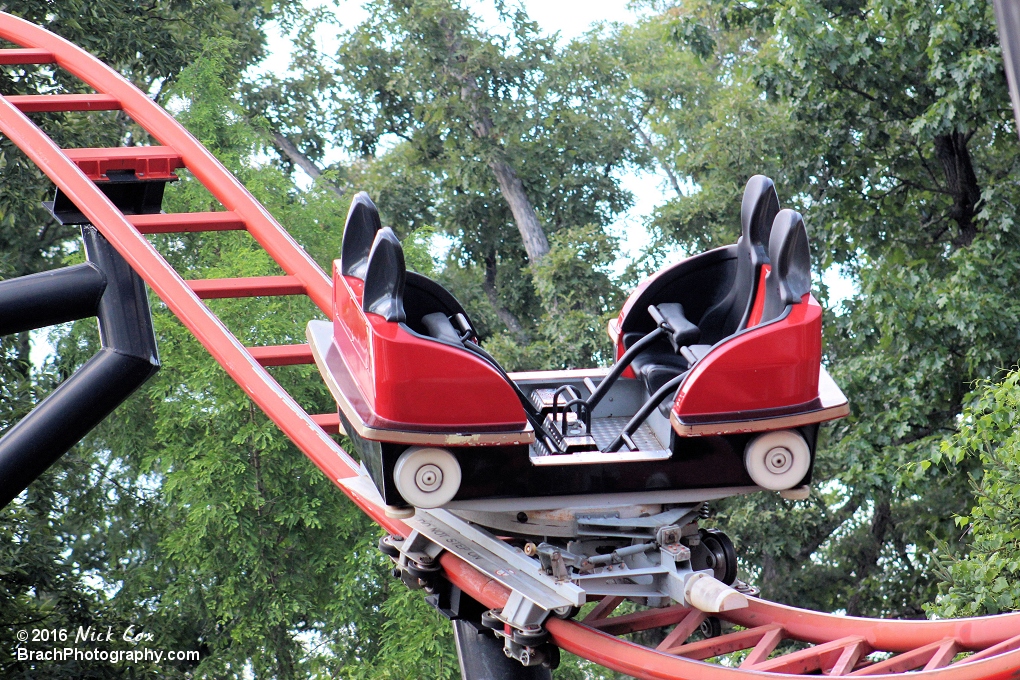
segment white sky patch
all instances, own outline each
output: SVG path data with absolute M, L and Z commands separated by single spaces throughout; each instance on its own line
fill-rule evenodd
M 630 169 L 620 175 L 621 186 L 633 195 L 634 203 L 629 209 L 619 215 L 609 228 L 610 233 L 619 239 L 620 257 L 613 267 L 612 273 L 618 277 L 628 264 L 641 257 L 643 250 L 649 245 L 650 237 L 646 225 L 656 208 L 675 196 L 675 192 L 669 187 L 667 179 L 660 173 L 648 170 Z M 683 254 L 678 251 L 667 255 L 668 261 L 681 258 Z
M 822 282 L 828 289 L 828 306 L 838 314 L 842 314 L 845 310 L 842 303 L 856 296 L 859 292 L 857 284 L 851 279 L 845 276 L 840 272 L 838 267 L 833 266 L 826 270 L 822 275 Z

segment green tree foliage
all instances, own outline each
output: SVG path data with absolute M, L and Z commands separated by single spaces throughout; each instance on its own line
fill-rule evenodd
M 444 281 L 465 304 L 490 348 L 510 369 L 591 365 L 609 360 L 604 323 L 623 302 L 619 284 L 609 273 L 619 253 L 606 228 L 631 199 L 618 183 L 618 171 L 636 163 L 665 173 L 673 195 L 652 216 L 652 247 L 630 276 L 664 263 L 678 249 L 692 253 L 736 240 L 741 186 L 755 172 L 775 177 L 782 203 L 806 214 L 817 276 L 837 271 L 856 292 L 825 314 L 827 363 L 853 404 L 851 417 L 824 430 L 812 498 L 795 503 L 764 493 L 719 503 L 715 520 L 736 538 L 748 574 L 770 598 L 829 611 L 913 617 L 929 611 L 948 616 L 1016 607 L 1016 374 L 972 388 L 1016 361 L 1020 254 L 1010 208 L 1020 202 L 1014 170 L 1016 135 L 1003 80 L 990 5 L 980 2 L 778 0 L 752 4 L 646 0 L 646 18 L 632 25 L 603 27 L 568 45 L 542 35 L 523 13 L 498 3 L 499 25 L 487 27 L 455 0 L 374 0 L 367 22 L 341 35 L 336 55 L 318 54 L 314 34 L 332 20 L 326 9 L 304 14 L 298 3 L 88 3 L 21 2 L 17 11 L 99 54 L 172 109 L 326 268 L 338 251 L 347 196 L 366 188 L 403 239 L 410 266 Z M 20 626 L 138 625 L 156 636 L 155 647 L 202 651 L 201 662 L 145 668 L 148 677 L 455 677 L 457 670 L 447 623 L 388 573 L 374 545 L 378 531 L 267 421 L 161 303 L 152 301 L 164 370 L 3 514 L 0 528 L 0 672 L 6 677 L 133 677 L 123 666 L 18 664 L 10 658 Z M 0 276 L 14 276 L 81 260 L 71 232 L 56 227 L 38 207 L 51 185 L 4 140 L 0 144 Z M 60 359 L 38 369 L 27 362 L 28 336 L 5 340 L 0 368 L 0 423 L 7 427 L 96 349 L 94 323 L 56 331 Z M 278 274 L 244 233 L 153 237 L 161 252 L 189 278 Z M 245 345 L 301 341 L 303 322 L 318 313 L 304 301 L 213 301 L 216 310 Z M 43 114 L 59 143 L 69 147 L 147 142 L 124 118 L 105 113 L 106 127 L 80 114 Z M 243 70 L 262 56 L 264 23 L 275 17 L 298 31 L 293 74 L 242 79 Z M 277 379 L 309 409 L 330 410 L 333 403 L 311 368 L 278 367 Z M 65 83 L 59 70 L 6 68 L 0 71 L 3 92 L 34 93 Z M 167 192 L 167 211 L 220 209 L 186 172 Z M 316 164 L 338 142 L 358 158 L 321 171 Z M 598 677 L 598 672 L 570 658 L 558 677 Z M 294 166 L 319 178 L 308 190 L 294 185 Z M 437 238 L 451 246 L 444 261 L 432 259 Z
M 719 518 L 737 537 L 749 567 L 769 597 L 823 609 L 915 617 L 936 592 L 931 553 L 936 541 L 956 536 L 947 508 L 968 508 L 969 490 L 962 476 L 922 475 L 915 463 L 928 459 L 955 429 L 970 382 L 1012 363 L 1017 352 L 1015 290 L 1020 272 L 1010 207 L 1017 199 L 1012 171 L 1016 140 L 989 3 L 856 2 L 834 3 L 791 0 L 756 4 L 651 3 L 658 12 L 649 22 L 675 53 L 674 65 L 702 60 L 709 77 L 691 78 L 685 93 L 651 99 L 649 125 L 685 193 L 657 213 L 659 239 L 675 239 L 690 249 L 734 239 L 740 184 L 755 170 L 775 176 L 782 203 L 805 212 L 817 274 L 834 269 L 856 286 L 857 293 L 827 315 L 825 344 L 830 368 L 852 401 L 852 416 L 827 430 L 816 469 L 818 492 L 809 502 L 789 503 L 764 495 L 722 504 Z M 635 82 L 657 81 L 654 70 Z
M 604 229 L 632 199 L 619 185 L 617 173 L 627 164 L 643 160 L 644 152 L 632 142 L 633 115 L 614 95 L 623 74 L 584 42 L 560 47 L 521 12 L 497 3 L 501 22 L 489 28 L 460 3 L 453 0 L 414 2 L 380 0 L 368 4 L 369 20 L 341 34 L 334 64 L 302 53 L 295 62 L 302 77 L 274 82 L 260 90 L 273 124 L 283 129 L 301 151 L 314 159 L 325 144 L 338 142 L 363 159 L 340 174 L 345 187 L 369 190 L 379 206 L 384 220 L 403 234 L 423 224 L 453 239 L 449 272 L 444 278 L 478 318 L 482 336 L 501 335 L 490 346 L 512 366 L 579 366 L 602 360 L 608 345 L 602 331 L 553 355 L 527 347 L 531 342 L 547 343 L 563 336 L 562 330 L 548 331 L 549 292 L 543 293 L 539 265 L 552 249 L 583 233 L 598 244 L 598 267 L 613 259 Z M 555 294 L 578 315 L 593 310 L 591 301 L 612 302 L 604 274 L 584 275 L 598 281 L 596 289 L 584 290 L 579 280 L 564 282 Z M 597 317 L 613 311 L 603 304 L 595 312 Z M 297 130 L 292 121 L 317 122 Z M 556 238 L 564 229 L 576 235 Z M 593 318 L 580 325 L 594 328 Z
M 116 621 L 90 577 L 109 568 L 103 560 L 79 562 L 69 555 L 67 545 L 88 534 L 98 543 L 96 522 L 103 524 L 105 505 L 91 489 L 97 478 L 117 477 L 110 465 L 93 467 L 90 461 L 71 454 L 31 487 L 24 497 L 0 513 L 0 638 L 0 673 L 6 677 L 40 677 L 39 670 L 10 666 L 16 629 L 29 625 L 75 628 L 99 620 Z M 240 69 L 262 57 L 264 22 L 292 11 L 288 2 L 170 2 L 140 3 L 51 2 L 23 0 L 4 10 L 39 24 L 90 50 L 156 97 L 192 59 L 203 41 L 211 35 L 227 33 L 238 38 L 235 62 Z M 39 203 L 52 197 L 52 185 L 5 137 L 0 144 L 0 278 L 19 276 L 60 266 L 76 236 L 74 229 L 57 225 Z M 22 417 L 73 368 L 73 362 L 33 369 L 29 359 L 30 335 L 5 336 L 0 344 L 0 391 L 0 423 L 5 429 Z M 65 147 L 113 146 L 146 141 L 125 117 L 112 113 L 35 114 L 59 144 Z M 86 91 L 68 72 L 46 66 L 0 68 L 0 89 L 6 94 L 38 94 L 53 91 Z M 71 663 L 46 668 L 51 677 L 85 677 L 88 670 Z M 102 671 L 88 671 L 101 678 Z
M 395 677 L 450 677 L 457 671 L 448 631 L 438 615 L 388 576 L 387 562 L 375 548 L 378 531 L 260 412 L 166 308 L 154 300 L 153 311 L 164 369 L 87 439 L 52 478 L 69 487 L 60 521 L 69 524 L 58 545 L 69 573 L 91 576 L 91 591 L 74 582 L 61 597 L 78 596 L 78 621 L 123 629 L 131 623 L 154 635 L 153 648 L 201 651 L 201 662 L 146 667 L 147 677 L 307 677 L 320 673 L 335 677 L 381 677 L 401 669 Z M 337 254 L 346 206 L 332 191 L 316 188 L 301 193 L 280 171 L 255 163 L 266 133 L 250 126 L 232 99 L 238 73 L 228 65 L 234 43 L 214 42 L 203 57 L 182 72 L 169 100 L 182 122 L 235 173 L 324 266 Z M 212 234 L 156 237 L 156 246 L 188 278 L 276 274 L 274 264 L 247 234 Z M 253 302 L 223 301 L 214 310 L 246 345 L 301 342 L 304 322 L 317 314 L 305 299 L 285 298 Z M 311 411 L 331 410 L 332 401 L 313 367 L 285 367 L 276 377 Z M 40 583 L 34 592 L 21 592 L 7 612 L 37 626 L 67 626 L 67 619 L 53 615 Z M 202 186 L 188 176 L 168 189 L 164 207 L 173 213 L 216 208 L 215 202 Z M 61 339 L 60 355 L 68 367 L 86 359 L 96 348 L 94 324 L 82 323 Z M 12 663 L 9 671 L 31 677 L 55 672 L 51 664 Z M 105 678 L 129 672 L 115 665 L 89 664 L 88 671 Z M 15 504 L 11 514 L 19 520 L 29 513 L 30 504 Z M 82 678 L 85 669 L 76 666 L 67 675 Z M 25 576 L 23 569 L 10 572 L 12 579 Z
M 939 596 L 929 609 L 931 613 L 946 617 L 993 614 L 1020 608 L 1020 593 L 1017 576 L 1020 571 L 1020 534 L 1018 530 L 1020 487 L 1020 375 L 1014 369 L 999 383 L 983 382 L 975 392 L 962 415 L 960 429 L 925 465 L 933 463 L 938 474 L 969 475 L 975 498 L 974 507 L 956 517 L 956 524 L 967 541 L 964 546 L 955 541 L 940 543 L 938 574 L 942 581 Z

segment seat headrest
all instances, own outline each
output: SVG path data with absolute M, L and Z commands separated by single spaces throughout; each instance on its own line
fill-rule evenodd
M 366 192 L 359 192 L 353 199 L 347 216 L 343 236 L 341 252 L 341 274 L 365 280 L 369 255 L 381 226 L 378 210 Z
M 364 278 L 365 284 L 362 305 L 364 311 L 380 315 L 390 322 L 403 322 L 405 318 L 403 302 L 406 274 L 405 263 L 401 245 L 393 231 L 385 226 L 376 233 L 367 261 Z
M 810 254 L 807 232 L 802 216 L 794 210 L 784 209 L 778 213 L 772 226 L 769 244 L 769 253 L 771 268 L 765 282 L 766 292 L 762 319 L 762 323 L 772 320 L 781 315 L 788 305 L 798 304 L 811 288 Z
M 762 254 L 767 254 L 773 222 L 780 209 L 779 199 L 773 181 L 764 175 L 755 175 L 750 178 L 745 187 L 741 207 L 741 218 L 742 238 L 753 248 L 760 248 Z

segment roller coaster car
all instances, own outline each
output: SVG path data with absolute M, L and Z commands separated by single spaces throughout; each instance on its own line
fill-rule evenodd
M 333 322 L 311 321 L 307 334 L 319 368 L 337 401 L 341 421 L 389 512 L 398 515 L 420 508 L 448 508 L 468 517 L 489 516 L 488 525 L 522 533 L 542 533 L 565 510 L 631 507 L 637 516 L 761 489 L 777 490 L 794 497 L 807 492 L 819 424 L 848 414 L 847 400 L 821 365 L 821 308 L 811 294 L 808 240 L 801 214 L 780 208 L 772 180 L 757 175 L 748 182 L 741 209 L 742 234 L 737 243 L 685 259 L 658 272 L 638 287 L 609 328 L 618 359 L 610 369 L 507 373 L 480 347 L 464 308 L 438 283 L 405 269 L 400 243 L 389 228 L 381 228 L 377 210 L 365 193 L 356 195 L 347 218 L 340 260 L 335 261 Z

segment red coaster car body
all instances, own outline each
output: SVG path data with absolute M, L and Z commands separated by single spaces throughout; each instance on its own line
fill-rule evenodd
M 380 228 L 374 204 L 359 193 L 348 217 L 342 256 L 334 265 L 334 321 L 309 323 L 309 338 L 320 369 L 338 403 L 341 419 L 384 502 L 391 507 L 445 507 L 462 511 L 519 512 L 523 523 L 529 523 L 524 511 L 645 504 L 689 504 L 758 489 L 799 490 L 809 483 L 819 422 L 847 415 L 847 401 L 821 365 L 821 309 L 810 293 L 810 267 L 806 231 L 797 212 L 780 210 L 771 181 L 758 175 L 749 182 L 742 208 L 742 235 L 739 243 L 688 258 L 655 274 L 634 292 L 610 327 L 619 362 L 611 369 L 508 374 L 476 344 L 466 313 L 456 299 L 435 282 L 405 270 L 400 245 L 390 230 Z

